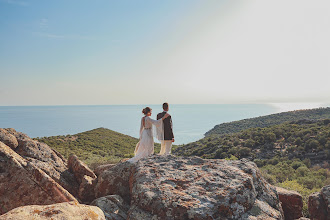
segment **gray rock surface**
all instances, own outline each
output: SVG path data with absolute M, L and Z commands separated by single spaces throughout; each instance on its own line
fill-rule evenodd
M 281 208 L 275 188 L 269 184 L 264 180 L 255 164 L 246 160 L 238 161 L 214 160 L 204 160 L 198 157 L 182 158 L 171 156 L 166 157 L 156 156 L 139 161 L 132 170 L 130 179 L 131 201 L 131 208 L 130 213 L 134 213 L 134 207 L 150 213 L 160 219 L 245 219 L 248 212 L 252 219 L 253 214 L 260 215 L 260 212 L 254 213 L 249 211 L 257 204 L 265 215 L 271 216 L 275 219 L 283 219 Z M 130 215 L 131 218 L 135 216 Z
M 97 167 L 94 169 L 94 173 L 98 176 L 103 172 L 106 170 L 111 168 L 115 166 L 117 164 L 103 164 L 105 165 L 101 165 Z
M 125 203 L 123 199 L 118 195 L 108 195 L 108 196 L 97 198 L 99 199 L 94 200 L 91 204 L 97 206 L 103 211 L 105 215 L 107 220 L 126 220 L 127 218 L 127 213 L 129 209 L 129 205 Z
M 169 156 L 165 157 L 159 156 L 153 156 L 142 160 L 135 164 L 127 162 L 121 163 L 111 168 L 106 170 L 99 175 L 97 186 L 95 190 L 97 197 L 106 195 L 115 194 L 120 195 L 126 202 L 130 202 L 130 208 L 128 212 L 128 219 L 244 219 L 284 219 L 276 189 L 265 181 L 255 164 L 246 160 L 238 161 L 214 160 L 206 160 L 196 157 L 179 157 Z
M 9 133 L 7 130 L 0 128 L 0 141 L 2 142 L 11 148 L 14 149 L 18 146 L 18 142 L 15 136 Z
M 136 165 L 128 162 L 122 162 L 124 163 L 119 163 L 115 166 L 102 172 L 98 177 L 97 182 L 95 189 L 95 193 L 96 197 L 97 198 L 109 195 L 119 195 L 128 203 L 130 203 L 130 188 L 129 184 L 130 180 L 131 170 Z

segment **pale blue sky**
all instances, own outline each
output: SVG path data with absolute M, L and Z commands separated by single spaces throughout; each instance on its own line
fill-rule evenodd
M 157 104 L 166 101 L 177 104 L 230 103 L 309 102 L 321 103 L 329 102 L 330 98 L 330 29 L 330 4 L 327 0 L 313 1 L 307 0 L 275 1 L 253 0 L 249 1 L 213 0 L 119 0 L 52 0 L 0 0 L 0 105 L 65 105 L 88 104 Z

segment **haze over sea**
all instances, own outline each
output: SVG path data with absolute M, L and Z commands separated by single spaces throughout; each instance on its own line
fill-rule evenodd
M 95 106 L 87 105 L 85 106 L 0 106 L 0 128 L 6 128 L 10 127 L 27 134 L 31 137 L 38 137 L 74 134 L 101 127 L 107 128 L 137 138 L 142 115 L 141 110 L 147 105 L 97 105 Z M 283 110 L 280 105 L 262 104 L 229 104 L 199 105 L 186 105 L 172 104 L 169 113 L 172 115 L 175 138 L 175 144 L 183 144 L 198 140 L 203 137 L 205 133 L 216 125 L 221 123 L 276 113 L 286 110 L 291 110 L 287 104 Z M 161 105 L 149 105 L 153 110 L 152 118 L 156 118 L 157 113 L 162 111 Z M 310 106 L 313 107 L 318 107 L 323 105 Z

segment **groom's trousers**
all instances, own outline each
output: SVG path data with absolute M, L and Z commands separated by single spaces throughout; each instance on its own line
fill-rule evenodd
M 161 146 L 160 155 L 167 155 L 171 154 L 172 142 L 172 140 L 165 140 L 161 141 Z

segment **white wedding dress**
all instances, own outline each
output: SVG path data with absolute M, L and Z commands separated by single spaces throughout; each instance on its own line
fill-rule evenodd
M 141 159 L 149 156 L 153 154 L 154 152 L 154 141 L 153 136 L 155 135 L 156 136 L 158 140 L 163 140 L 163 123 L 162 119 L 156 120 L 152 119 L 148 116 L 141 118 L 140 135 L 140 139 L 136 146 L 135 151 L 135 156 L 127 161 L 134 163 Z M 145 120 L 145 123 L 143 127 L 143 124 L 143 120 Z

